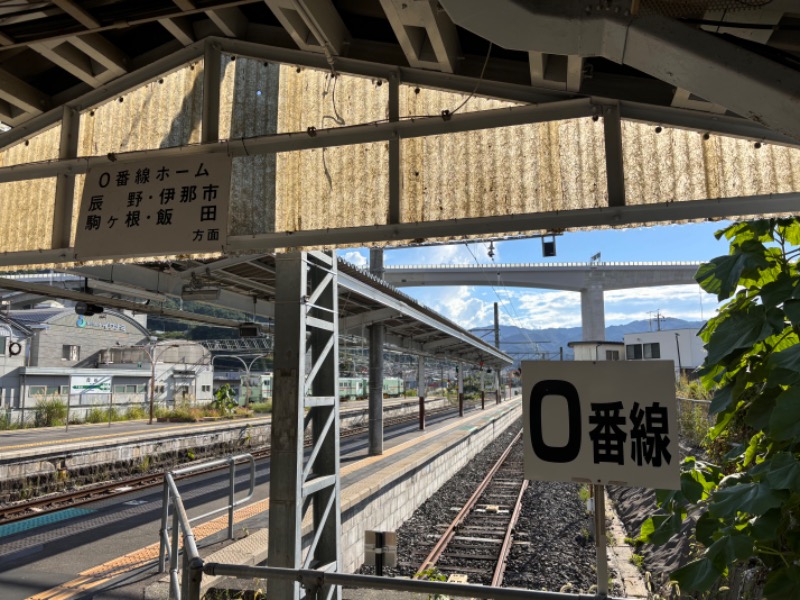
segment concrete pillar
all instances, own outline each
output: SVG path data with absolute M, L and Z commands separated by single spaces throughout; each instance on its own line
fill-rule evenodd
M 602 285 L 593 283 L 588 287 L 581 291 L 582 341 L 599 341 L 605 339 L 604 302 L 604 293 Z
M 369 400 L 368 404 L 369 422 L 369 455 L 381 455 L 383 451 L 383 386 L 384 372 L 383 351 L 385 335 L 385 329 L 382 323 L 376 323 L 369 327 L 370 340 L 369 345 Z M 384 273 L 383 260 L 383 250 L 379 248 L 370 248 L 370 273 L 382 279 Z

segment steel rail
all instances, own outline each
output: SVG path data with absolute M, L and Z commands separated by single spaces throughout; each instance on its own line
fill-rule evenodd
M 164 473 L 151 473 L 134 477 L 126 478 L 87 487 L 81 490 L 52 495 L 5 507 L 0 507 L 0 526 L 34 517 L 38 517 L 65 509 L 79 506 L 163 485 Z M 416 423 L 417 413 L 411 415 L 394 417 L 384 420 L 384 426 L 399 425 L 405 423 Z M 368 427 L 359 425 L 342 431 L 341 437 L 352 437 L 367 431 Z M 250 453 L 258 460 L 269 458 L 271 449 L 267 447 Z M 429 410 L 428 414 L 437 414 L 455 409 L 449 407 Z M 204 469 L 203 473 L 210 473 L 225 468 L 225 466 Z M 178 476 L 175 481 L 183 480 L 185 476 Z M 118 490 L 116 489 L 130 487 L 134 489 Z
M 478 501 L 493 479 L 511 452 L 514 445 L 522 436 L 522 430 L 520 430 L 493 466 L 436 543 L 431 551 L 419 568 L 413 579 L 419 579 L 423 576 L 423 572 L 435 566 L 442 554 L 455 536 L 457 528 L 461 525 L 474 508 Z
M 502 585 L 504 575 L 512 545 L 514 529 L 521 513 L 522 501 L 525 492 L 528 486 L 528 480 L 523 480 L 517 499 L 514 506 L 514 509 L 503 540 L 491 584 L 494 587 Z

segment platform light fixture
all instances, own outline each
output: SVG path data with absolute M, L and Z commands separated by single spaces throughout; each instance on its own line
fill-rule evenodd
M 542 236 L 542 253 L 544 257 L 552 257 L 556 256 L 556 248 L 555 235 L 551 235 L 548 239 Z
M 239 325 L 239 334 L 241 338 L 251 338 L 260 336 L 261 334 L 260 326 L 256 323 L 252 322 L 246 322 Z
M 95 304 L 80 301 L 75 304 L 74 310 L 76 314 L 83 316 L 92 316 L 96 314 L 102 313 L 105 309 L 103 307 Z

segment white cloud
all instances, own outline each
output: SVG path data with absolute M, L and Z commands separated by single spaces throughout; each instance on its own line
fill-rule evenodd
M 345 260 L 351 263 L 360 268 L 366 268 L 368 265 L 368 259 L 358 251 L 347 251 L 340 256 Z

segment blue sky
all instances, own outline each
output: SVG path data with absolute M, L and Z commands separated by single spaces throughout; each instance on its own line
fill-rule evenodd
M 713 233 L 729 224 L 725 222 L 706 223 L 627 229 L 569 232 L 556 238 L 557 257 L 543 258 L 540 238 L 495 242 L 495 263 L 533 263 L 588 262 L 593 255 L 600 253 L 602 262 L 706 261 L 729 252 L 726 239 L 716 240 Z M 500 323 L 533 329 L 580 326 L 580 298 L 579 293 L 518 288 L 458 286 L 446 287 L 402 288 L 406 293 L 466 328 L 489 326 L 493 320 L 493 303 L 500 302 Z M 683 285 L 605 292 L 606 325 L 622 324 L 634 320 L 650 318 L 655 311 L 660 311 L 663 316 L 694 320 L 711 317 L 718 306 L 715 296 L 706 294 L 697 285 Z M 386 266 L 490 263 L 487 243 L 389 249 L 384 252 L 384 262 Z M 339 250 L 340 256 L 362 267 L 368 267 L 369 249 Z

